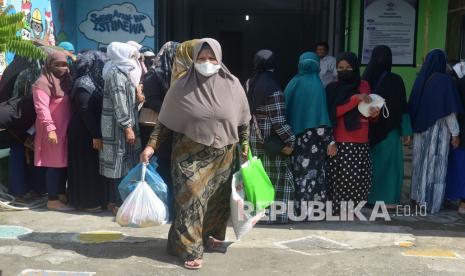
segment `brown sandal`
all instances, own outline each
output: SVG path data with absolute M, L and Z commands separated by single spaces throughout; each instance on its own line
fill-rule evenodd
M 210 236 L 206 244 L 205 249 L 206 252 L 212 252 L 221 253 L 225 254 L 227 251 L 227 247 L 223 241 L 216 240 L 215 238 L 211 237 Z
M 80 211 L 88 213 L 100 213 L 102 212 L 102 208 L 101 207 L 97 207 L 95 208 L 86 208 L 80 209 Z
M 115 215 L 116 216 L 119 209 L 115 203 L 109 203 L 107 206 L 107 210 L 112 212 L 114 216 Z

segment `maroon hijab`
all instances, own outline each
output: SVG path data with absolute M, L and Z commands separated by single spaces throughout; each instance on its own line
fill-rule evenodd
M 70 92 L 71 86 L 71 82 L 70 71 L 68 66 L 56 66 L 54 62 L 64 62 L 64 64 L 67 64 L 67 58 L 66 54 L 62 51 L 53 51 L 48 54 L 45 65 L 43 66 L 41 74 L 37 81 L 33 85 L 34 88 L 40 89 L 46 92 L 50 96 L 58 98 L 62 97 Z

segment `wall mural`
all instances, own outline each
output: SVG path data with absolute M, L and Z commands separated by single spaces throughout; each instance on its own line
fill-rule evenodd
M 32 40 L 40 42 L 41 44 L 50 45 L 55 45 L 54 28 L 54 24 L 52 18 L 52 16 L 50 0 L 7 0 L 6 4 L 14 6 L 15 12 L 23 12 L 25 15 L 25 24 L 21 34 L 23 38 Z
M 99 44 L 106 45 L 114 41 L 125 41 L 132 40 L 140 43 L 147 37 L 155 37 L 155 28 L 153 24 L 152 19 L 149 15 L 138 11 L 135 5 L 131 3 L 124 3 L 111 5 L 99 10 L 93 10 L 88 13 L 86 19 L 79 24 L 79 30 L 86 38 Z
M 54 29 L 54 25 L 52 17 L 51 6 L 50 0 L 8 0 L 4 1 L 0 1 L 0 6 L 12 6 L 13 8 L 12 13 L 23 12 L 25 16 L 24 28 L 22 29 L 20 34 L 24 39 L 33 40 L 45 45 L 55 45 Z M 14 53 L 2 53 L 0 56 L 0 74 L 1 76 L 6 67 L 14 58 Z

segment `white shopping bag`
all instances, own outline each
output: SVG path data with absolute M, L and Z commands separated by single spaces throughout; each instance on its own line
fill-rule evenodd
M 230 200 L 231 216 L 233 227 L 237 240 L 239 240 L 247 234 L 255 225 L 261 218 L 265 216 L 265 210 L 262 211 L 254 215 L 246 208 L 245 203 L 245 197 L 243 185 L 242 175 L 239 171 L 233 175 L 232 186 L 232 191 Z M 252 205 L 249 204 L 249 208 L 253 209 Z
M 142 180 L 137 185 L 135 189 L 128 196 L 118 211 L 116 218 L 116 220 L 121 226 L 140 227 L 146 227 L 157 226 L 165 224 L 168 212 L 167 207 L 157 196 L 145 180 L 146 165 L 144 165 L 142 171 Z

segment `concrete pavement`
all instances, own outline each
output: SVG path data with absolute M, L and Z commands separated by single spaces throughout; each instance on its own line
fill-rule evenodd
M 33 232 L 17 239 L 0 239 L 0 268 L 4 275 L 16 275 L 25 269 L 94 272 L 98 275 L 275 275 L 281 274 L 301 275 L 464 275 L 465 268 L 465 220 L 453 211 L 444 211 L 435 216 L 421 217 L 399 217 L 390 222 L 321 222 L 301 223 L 284 226 L 258 226 L 242 240 L 231 245 L 227 254 L 205 254 L 204 269 L 197 272 L 188 271 L 182 268 L 180 262 L 164 253 L 169 226 L 138 229 L 120 227 L 109 214 L 93 215 L 78 213 L 67 214 L 44 211 L 24 211 L 18 212 L 0 213 L 0 225 L 16 225 L 30 228 Z M 79 240 L 79 233 L 97 230 L 118 231 L 124 233 L 125 239 L 106 243 L 85 243 Z M 228 228 L 228 239 L 234 241 L 234 232 Z

